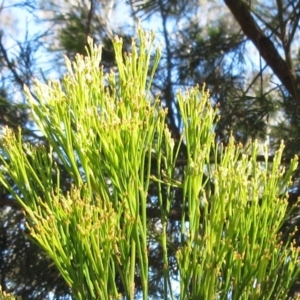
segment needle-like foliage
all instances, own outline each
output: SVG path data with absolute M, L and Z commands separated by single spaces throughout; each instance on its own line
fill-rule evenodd
M 164 299 L 176 299 L 170 272 L 170 238 L 168 234 L 168 220 L 174 197 L 173 189 L 182 190 L 181 215 L 177 237 L 179 244 L 175 250 L 179 273 L 180 299 L 284 299 L 299 272 L 299 249 L 294 246 L 292 233 L 283 243 L 279 233 L 288 213 L 286 195 L 291 184 L 291 177 L 297 166 L 297 157 L 293 159 L 286 171 L 280 164 L 284 145 L 279 148 L 272 163 L 268 163 L 268 148 L 263 149 L 266 158 L 263 163 L 256 160 L 260 146 L 256 142 L 244 147 L 230 138 L 226 147 L 216 142 L 214 130 L 218 119 L 217 108 L 211 105 L 208 91 L 197 87 L 178 94 L 177 98 L 183 125 L 180 141 L 174 141 L 166 124 L 166 110 L 162 108 L 159 99 L 150 95 L 151 84 L 160 56 L 160 49 L 156 48 L 152 57 L 154 35 L 138 28 L 138 43 L 132 40 L 132 53 L 122 53 L 122 40 L 117 38 L 113 41 L 118 72 L 105 74 L 101 68 L 101 49 L 90 40 L 87 57 L 77 55 L 74 63 L 66 59 L 67 73 L 61 81 L 50 81 L 47 86 L 36 81 L 35 92 L 38 102 L 25 90 L 36 125 L 47 141 L 45 145 L 31 145 L 23 141 L 21 129 L 18 134 L 8 129 L 3 132 L 0 181 L 24 209 L 30 237 L 49 255 L 71 289 L 75 299 L 134 299 L 136 295 L 135 282 L 140 277 L 143 300 L 149 298 L 149 256 L 152 249 L 150 238 L 153 234 L 148 222 L 148 204 L 155 195 L 148 193 L 150 187 L 155 192 L 160 219 L 156 227 L 156 241 L 162 248 Z M 183 176 L 176 176 L 180 145 L 185 147 L 187 154 Z M 67 192 L 61 187 L 61 170 L 58 165 L 62 166 L 72 179 Z

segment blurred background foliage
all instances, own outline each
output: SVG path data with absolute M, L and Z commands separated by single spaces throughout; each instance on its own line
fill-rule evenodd
M 168 109 L 168 123 L 175 140 L 181 133 L 181 121 L 176 100 L 176 90 L 205 83 L 210 90 L 213 103 L 219 105 L 221 118 L 217 128 L 217 140 L 226 144 L 231 130 L 239 142 L 246 143 L 251 139 L 257 138 L 262 143 L 268 143 L 273 150 L 283 138 L 286 146 L 284 163 L 289 163 L 291 156 L 300 153 L 300 44 L 300 0 L 223 0 L 130 0 L 126 1 L 86 0 L 51 0 L 46 2 L 37 0 L 2 0 L 0 8 L 0 125 L 13 128 L 22 127 L 27 139 L 33 143 L 46 143 L 31 121 L 22 90 L 25 83 L 31 90 L 34 77 L 44 80 L 49 77 L 61 78 L 64 71 L 63 56 L 66 55 L 72 59 L 76 53 L 85 54 L 86 37 L 91 36 L 96 42 L 103 45 L 103 66 L 107 72 L 114 67 L 114 55 L 111 40 L 116 34 L 124 39 L 124 51 L 128 51 L 135 31 L 137 17 L 141 19 L 143 27 L 156 30 L 157 42 L 162 44 L 163 56 L 153 84 L 153 94 L 160 94 L 163 103 Z M 22 211 L 6 192 L 0 187 L 0 283 L 5 291 L 19 295 L 26 299 L 69 299 L 70 291 L 44 254 L 27 239 Z M 160 282 L 163 266 L 159 254 L 161 250 L 153 238 L 153 250 L 150 254 L 150 292 L 155 299 L 161 298 Z M 174 191 L 175 203 L 171 211 L 168 226 L 170 234 L 170 249 L 176 250 L 178 222 L 180 218 L 180 191 Z M 153 230 L 154 237 L 157 221 L 155 190 L 149 190 L 149 225 Z M 290 193 L 290 202 L 294 204 L 299 192 L 297 173 L 294 186 Z M 287 221 L 283 231 L 288 232 L 290 224 L 299 222 L 296 209 L 293 218 Z M 170 263 L 173 267 L 174 280 L 178 279 L 174 257 L 170 257 Z M 70 183 L 66 174 L 62 183 L 67 191 Z M 290 292 L 300 291 L 297 283 Z M 184 166 L 178 166 L 178 173 L 182 172 Z M 181 149 L 184 159 L 185 149 Z M 137 289 L 140 283 L 137 279 Z

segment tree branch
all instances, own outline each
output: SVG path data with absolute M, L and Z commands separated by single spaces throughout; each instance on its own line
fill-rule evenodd
M 288 66 L 286 62 L 280 55 L 276 48 L 270 39 L 268 38 L 257 24 L 253 17 L 247 4 L 242 0 L 223 0 L 241 27 L 244 33 L 253 43 L 261 55 L 269 66 L 285 87 L 286 89 L 300 106 L 300 98 L 299 94 L 300 89 L 300 85 L 297 81 L 296 75 Z

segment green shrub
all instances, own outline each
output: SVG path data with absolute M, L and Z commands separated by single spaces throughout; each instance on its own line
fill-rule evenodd
M 21 130 L 17 135 L 6 127 L 2 138 L 1 171 L 0 180 L 24 209 L 31 238 L 51 257 L 77 299 L 134 299 L 136 271 L 141 276 L 143 299 L 148 299 L 149 267 L 149 238 L 152 231 L 148 228 L 147 211 L 150 185 L 156 187 L 161 224 L 156 237 L 162 248 L 164 267 L 164 298 L 176 298 L 172 290 L 169 266 L 168 219 L 174 198 L 173 188 L 181 189 L 183 194 L 179 237 L 181 245 L 175 253 L 180 274 L 180 299 L 284 299 L 299 273 L 298 250 L 294 245 L 292 234 L 283 244 L 279 232 L 287 214 L 287 192 L 291 182 L 291 176 L 297 165 L 296 156 L 286 171 L 280 163 L 284 145 L 276 151 L 273 163 L 268 163 L 268 148 L 264 148 L 265 162 L 257 162 L 259 147 L 257 141 L 245 147 L 236 144 L 232 136 L 227 146 L 216 142 L 214 131 L 217 120 L 217 108 L 211 105 L 208 91 L 197 87 L 177 94 L 177 99 L 183 124 L 181 139 L 177 142 L 187 148 L 186 164 L 182 176 L 177 176 L 178 148 L 166 124 L 166 112 L 158 99 L 150 95 L 151 83 L 161 54 L 158 47 L 152 57 L 154 36 L 138 29 L 139 47 L 132 43 L 132 53 L 123 55 L 122 40 L 115 38 L 114 45 L 118 72 L 105 74 L 101 68 L 101 48 L 93 45 L 90 39 L 87 58 L 77 55 L 75 62 L 66 61 L 68 72 L 61 81 L 50 80 L 47 86 L 36 81 L 35 88 L 38 102 L 26 91 L 33 118 L 47 142 L 41 146 L 23 142 Z M 65 192 L 64 182 L 65 171 L 70 178 L 70 188 Z M 115 276 L 121 277 L 124 294 L 120 294 Z

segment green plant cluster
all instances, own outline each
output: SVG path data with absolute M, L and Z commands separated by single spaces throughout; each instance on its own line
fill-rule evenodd
M 0 300 L 21 300 L 21 297 L 15 297 L 12 295 L 2 291 L 2 287 L 0 285 Z
M 117 38 L 113 41 L 118 71 L 104 74 L 101 68 L 101 49 L 90 40 L 87 57 L 77 55 L 74 63 L 66 59 L 67 73 L 61 81 L 50 80 L 47 86 L 36 81 L 35 88 L 38 102 L 26 91 L 34 121 L 47 140 L 46 144 L 36 146 L 23 142 L 21 130 L 17 135 L 8 129 L 3 132 L 0 181 L 24 209 L 31 238 L 49 255 L 70 287 L 75 299 L 134 299 L 136 276 L 142 279 L 142 299 L 148 299 L 149 268 L 148 254 L 151 249 L 146 206 L 149 201 L 149 187 L 155 185 L 160 216 L 159 242 L 163 250 L 164 274 L 164 299 L 175 299 L 169 268 L 168 218 L 173 198 L 173 187 L 183 191 L 179 237 L 182 245 L 175 252 L 180 275 L 180 299 L 284 299 L 299 273 L 299 249 L 294 246 L 292 233 L 286 242 L 282 242 L 279 232 L 288 212 L 287 194 L 293 172 L 297 166 L 297 157 L 292 160 L 287 170 L 280 164 L 284 145 L 277 151 L 273 163 L 268 163 L 268 148 L 264 148 L 265 162 L 258 162 L 256 158 L 260 147 L 256 141 L 247 147 L 236 145 L 233 137 L 227 146 L 215 142 L 214 130 L 218 117 L 217 108 L 211 105 L 208 91 L 197 87 L 178 94 L 177 99 L 183 123 L 182 134 L 178 143 L 188 149 L 183 177 L 176 177 L 179 150 L 167 126 L 166 112 L 159 100 L 150 93 L 151 83 L 160 58 L 160 48 L 152 55 L 154 35 L 138 28 L 138 44 L 133 40 L 131 53 L 122 53 L 122 40 Z M 70 189 L 66 192 L 61 188 L 62 175 L 58 164 L 62 165 L 71 178 Z M 120 293 L 117 277 L 121 282 L 124 292 Z

